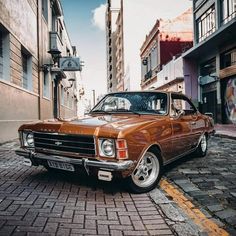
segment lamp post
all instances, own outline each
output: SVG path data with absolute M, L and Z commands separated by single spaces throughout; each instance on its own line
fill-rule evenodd
M 93 108 L 95 105 L 95 90 L 94 89 L 92 90 L 93 94 Z

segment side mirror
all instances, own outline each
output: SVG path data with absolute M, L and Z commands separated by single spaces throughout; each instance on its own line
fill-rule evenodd
M 179 110 L 178 113 L 178 117 L 184 116 L 185 115 L 185 111 L 183 110 Z
M 203 113 L 206 115 L 212 118 L 213 118 L 213 113 L 209 112 L 205 112 L 207 113 Z

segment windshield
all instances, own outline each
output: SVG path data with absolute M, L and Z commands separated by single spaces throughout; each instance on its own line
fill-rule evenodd
M 110 94 L 106 96 L 93 108 L 91 112 L 94 113 L 98 112 L 105 113 L 123 113 L 128 112 L 126 113 L 145 114 L 149 114 L 151 113 L 156 114 L 163 115 L 167 114 L 167 96 L 165 93 L 155 92 L 132 92 L 124 93 L 126 92 L 122 93 L 118 93 Z

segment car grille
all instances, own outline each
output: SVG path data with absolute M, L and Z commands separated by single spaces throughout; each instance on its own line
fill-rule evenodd
M 45 149 L 49 151 L 53 151 L 57 154 L 63 153 L 76 154 L 77 156 L 81 156 L 81 154 L 85 156 L 89 156 L 91 157 L 95 156 L 95 148 L 94 137 L 92 136 L 64 134 L 46 133 L 41 133 L 36 132 L 34 135 L 35 147 L 36 151 L 44 151 L 45 153 Z

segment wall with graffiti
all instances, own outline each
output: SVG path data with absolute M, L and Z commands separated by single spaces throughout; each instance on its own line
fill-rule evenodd
M 225 111 L 227 118 L 227 120 L 231 123 L 232 123 L 236 124 L 236 78 L 232 78 L 230 79 L 229 79 L 226 85 L 225 92 Z

